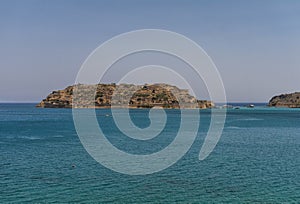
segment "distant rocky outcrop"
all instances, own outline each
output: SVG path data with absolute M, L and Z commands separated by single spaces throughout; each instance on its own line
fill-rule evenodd
M 275 96 L 270 100 L 268 105 L 271 107 L 281 107 L 296 108 L 300 108 L 300 92 L 297 92 L 289 94 L 284 94 L 276 96 Z
M 204 109 L 211 108 L 215 106 L 213 102 L 205 100 L 198 100 L 189 94 L 188 90 L 180 89 L 175 86 L 164 84 L 150 84 L 143 85 L 123 84 L 117 85 L 113 83 L 111 84 L 85 85 L 80 84 L 68 87 L 62 90 L 54 91 L 38 104 L 37 107 L 46 108 L 72 108 L 73 106 L 76 108 L 103 108 L 120 107 L 139 108 L 151 108 L 155 106 L 172 109 L 183 108 L 197 108 Z M 80 89 L 81 95 L 79 102 L 75 106 L 72 101 L 74 88 Z M 96 90 L 95 98 L 92 102 L 87 100 L 84 96 L 86 94 L 90 94 L 92 90 Z

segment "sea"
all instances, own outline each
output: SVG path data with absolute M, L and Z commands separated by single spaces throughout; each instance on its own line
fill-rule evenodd
M 210 124 L 211 110 L 200 110 L 200 124 L 196 139 L 186 154 L 176 163 L 170 167 L 152 174 L 144 175 L 129 175 L 116 172 L 102 165 L 92 158 L 81 143 L 75 129 L 71 109 L 47 109 L 35 108 L 35 104 L 30 103 L 24 104 L 4 104 L 0 105 L 0 203 L 175 203 L 300 203 L 300 109 L 270 108 L 263 104 L 256 104 L 255 108 L 248 108 L 243 104 L 232 104 L 240 108 L 228 109 L 225 126 L 220 139 L 212 153 L 205 160 L 199 160 L 199 152 L 207 133 Z M 96 110 L 98 122 L 108 140 L 116 147 L 124 151 L 134 154 L 147 154 L 159 151 L 167 146 L 174 140 L 180 121 L 180 110 L 166 110 L 167 122 L 164 129 L 157 138 L 142 141 L 126 137 L 117 127 L 109 109 Z M 148 109 L 136 109 L 129 111 L 132 121 L 137 127 L 146 128 L 150 123 Z

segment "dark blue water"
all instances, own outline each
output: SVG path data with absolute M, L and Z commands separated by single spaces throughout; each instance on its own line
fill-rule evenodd
M 130 176 L 114 172 L 104 167 L 91 158 L 80 143 L 73 124 L 71 109 L 36 109 L 33 104 L 0 104 L 0 203 L 21 202 L 81 202 L 102 203 L 106 202 L 117 203 L 168 203 L 172 202 L 185 203 L 214 203 L 218 202 L 231 203 L 300 203 L 300 109 L 290 109 L 259 108 L 252 109 L 242 108 L 238 110 L 228 110 L 225 128 L 220 141 L 211 155 L 204 161 L 198 161 L 198 155 L 209 125 L 210 111 L 201 111 L 201 126 L 196 140 L 190 150 L 178 163 L 163 171 L 154 174 L 143 176 Z M 168 145 L 175 137 L 179 120 L 179 113 L 175 110 L 168 110 L 168 122 L 166 128 L 158 138 L 145 142 L 129 140 L 116 129 L 111 117 L 105 117 L 109 110 L 97 110 L 97 115 L 102 127 L 108 138 L 115 146 L 132 153 L 149 153 L 158 151 Z M 149 126 L 148 110 L 132 110 L 132 119 L 138 126 L 143 127 Z

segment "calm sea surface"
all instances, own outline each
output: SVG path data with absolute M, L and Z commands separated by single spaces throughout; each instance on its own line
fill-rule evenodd
M 203 161 L 198 161 L 198 155 L 209 125 L 210 117 L 210 110 L 201 111 L 201 119 L 199 132 L 196 140 L 187 154 L 174 165 L 163 171 L 145 176 L 133 176 L 125 175 L 111 171 L 95 161 L 85 150 L 80 142 L 75 130 L 70 109 L 36 109 L 33 104 L 0 104 L 0 203 L 49 202 L 133 203 L 215 203 L 219 202 L 228 203 L 300 203 L 300 109 L 279 109 L 258 107 L 253 109 L 228 110 L 225 128 L 220 141 L 211 155 Z M 168 145 L 176 135 L 181 116 L 177 110 L 167 110 L 168 120 L 165 130 L 156 138 L 146 141 L 139 141 L 127 138 L 117 129 L 111 117 L 105 117 L 111 110 L 97 110 L 98 121 L 108 139 L 117 147 L 131 153 L 142 154 L 159 151 Z M 149 126 L 148 110 L 131 110 L 132 121 L 139 127 L 145 127 Z

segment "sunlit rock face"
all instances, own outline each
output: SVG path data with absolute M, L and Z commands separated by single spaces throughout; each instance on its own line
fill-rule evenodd
M 85 85 L 81 84 L 70 86 L 62 90 L 54 91 L 38 104 L 37 107 L 46 108 L 119 108 L 125 107 L 134 108 L 148 108 L 159 107 L 168 109 L 189 108 L 198 108 L 202 109 L 211 108 L 215 106 L 213 102 L 205 100 L 198 100 L 193 96 L 189 94 L 188 90 L 178 88 L 178 87 L 166 84 L 147 84 L 143 85 L 123 84 L 117 85 L 113 83 L 110 84 Z M 76 107 L 73 103 L 73 93 L 75 87 L 79 92 L 80 100 L 76 102 Z M 87 95 L 94 94 L 94 100 L 87 100 Z

